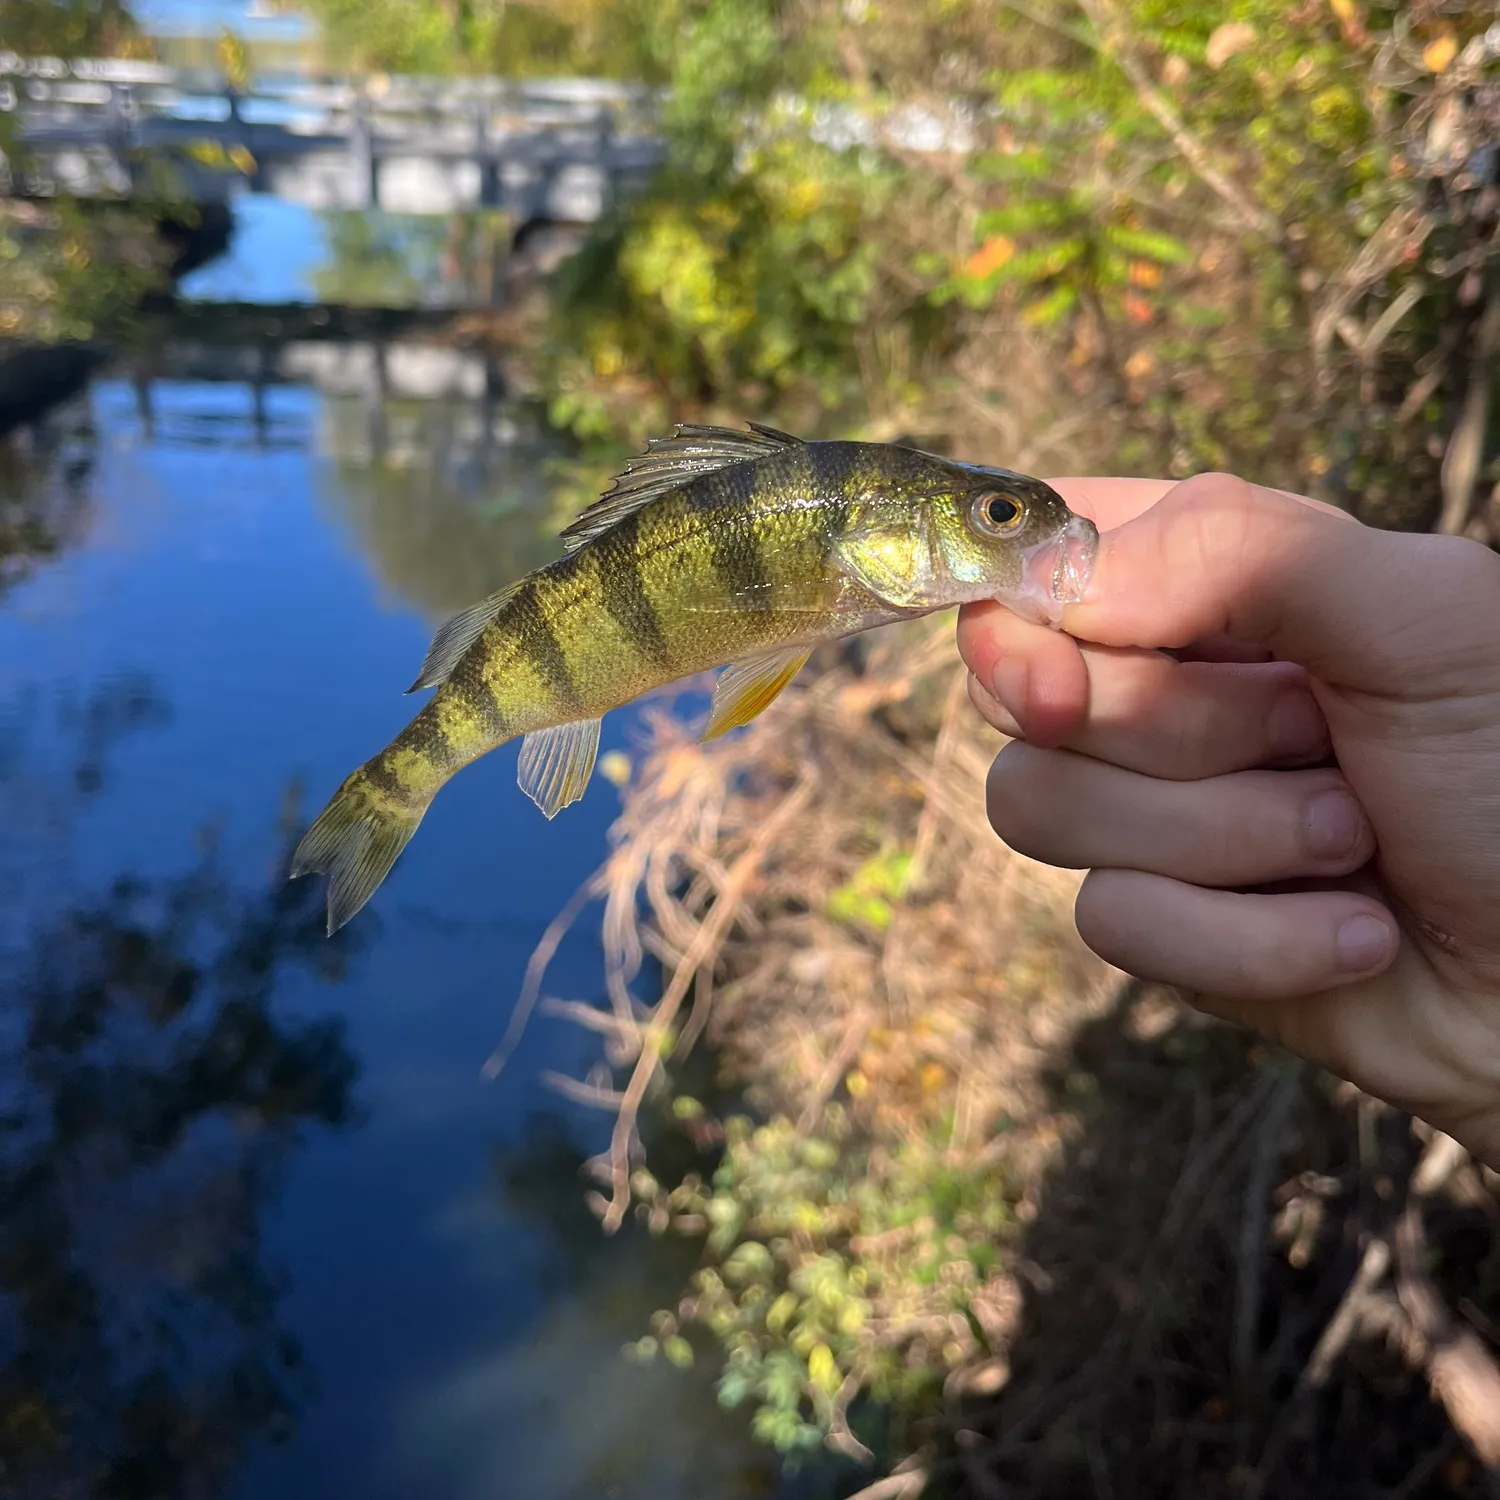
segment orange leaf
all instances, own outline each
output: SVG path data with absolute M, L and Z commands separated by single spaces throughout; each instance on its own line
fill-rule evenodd
M 964 273 L 976 279 L 983 279 L 1004 266 L 1015 254 L 1015 243 L 1004 235 L 995 235 L 986 240 L 982 246 L 963 263 Z

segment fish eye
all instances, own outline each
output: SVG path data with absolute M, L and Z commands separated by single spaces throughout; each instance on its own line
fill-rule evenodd
M 1025 514 L 1023 505 L 1012 496 L 997 492 L 985 492 L 978 495 L 971 506 L 971 518 L 976 529 L 983 533 L 995 536 L 1004 536 L 1012 533 L 1020 526 Z

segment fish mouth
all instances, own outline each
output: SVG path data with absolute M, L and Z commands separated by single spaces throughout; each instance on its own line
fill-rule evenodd
M 1020 597 L 1012 607 L 1022 614 L 1054 627 L 1060 624 L 1062 611 L 1067 605 L 1080 603 L 1091 581 L 1100 535 L 1094 522 L 1075 514 L 1057 536 L 1028 550 L 1024 556 Z

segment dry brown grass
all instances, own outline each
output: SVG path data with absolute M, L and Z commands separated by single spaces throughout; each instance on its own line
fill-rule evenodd
M 980 1291 L 987 1341 L 947 1377 L 948 1427 L 869 1496 L 1440 1495 L 1494 1494 L 1500 1467 L 1500 1380 L 1490 1348 L 1500 1319 L 1500 1211 L 1495 1177 L 1397 1115 L 1106 967 L 1080 944 L 1070 914 L 1078 876 L 1041 867 L 998 844 L 983 817 L 984 773 L 1001 740 L 972 714 L 946 620 L 829 651 L 745 732 L 705 745 L 665 698 L 646 711 L 646 742 L 623 801 L 609 859 L 543 945 L 523 999 L 534 1001 L 556 932 L 602 898 L 611 1008 L 543 1002 L 602 1032 L 611 1069 L 559 1086 L 617 1112 L 612 1147 L 594 1166 L 602 1191 L 590 1195 L 607 1231 L 631 1212 L 640 1105 L 693 1045 L 706 1039 L 724 1079 L 758 1109 L 811 1131 L 835 1097 L 877 1146 L 942 1135 L 951 1161 L 1001 1167 L 1021 1225 Z M 829 898 L 894 849 L 912 856 L 905 889 L 874 924 L 831 912 Z M 631 990 L 648 952 L 663 966 L 654 1004 Z

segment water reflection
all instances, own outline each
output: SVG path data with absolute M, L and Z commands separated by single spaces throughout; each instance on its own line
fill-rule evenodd
M 336 462 L 323 487 L 325 502 L 359 542 L 384 585 L 431 617 L 445 617 L 556 556 L 561 548 L 549 516 L 547 464 L 566 450 L 535 414 L 514 406 L 504 407 L 488 392 L 467 400 L 456 397 L 423 402 L 395 398 L 373 401 L 347 397 L 326 404 L 322 442 Z
M 742 1419 L 705 1400 L 705 1373 L 679 1371 L 662 1361 L 646 1366 L 624 1363 L 621 1346 L 640 1338 L 651 1310 L 670 1303 L 686 1282 L 696 1250 L 684 1242 L 653 1241 L 639 1225 L 630 1224 L 614 1240 L 606 1240 L 584 1202 L 584 1158 L 575 1124 L 549 1109 L 531 1112 L 520 1135 L 494 1147 L 491 1164 L 493 1193 L 506 1221 L 532 1230 L 524 1272 L 546 1299 L 525 1338 L 484 1352 L 427 1392 L 410 1413 L 403 1440 L 412 1452 L 452 1454 L 455 1468 L 441 1491 L 455 1500 L 492 1500 L 498 1496 L 544 1496 L 551 1500 L 657 1500 L 668 1495 L 719 1500 L 824 1495 L 819 1473 L 781 1481 L 768 1452 L 747 1447 Z M 548 1433 L 550 1443 L 537 1444 L 536 1433 Z
M 88 481 L 94 462 L 95 435 L 86 406 L 75 404 L 58 409 L 51 417 L 0 440 L 0 597 L 44 562 L 82 538 L 89 520 Z
M 2 961 L 8 997 L 0 1046 L 0 1466 L 6 1495 L 140 1497 L 212 1495 L 255 1443 L 289 1433 L 306 1383 L 299 1348 L 281 1317 L 282 1274 L 262 1252 L 261 1223 L 306 1127 L 350 1124 L 356 1064 L 334 1019 L 290 1020 L 275 1015 L 270 998 L 285 972 L 298 967 L 334 981 L 344 973 L 352 944 L 323 941 L 316 894 L 278 881 L 258 896 L 227 878 L 209 840 L 198 863 L 175 875 L 150 879 L 122 869 L 100 894 L 61 898 L 56 880 L 23 892 L 30 928 Z M 6 805 L 31 802 L 47 787 L 53 839 L 106 787 L 111 754 L 122 737 L 168 719 L 149 681 L 111 682 L 76 706 L 62 700 L 41 724 L 36 696 L 9 708 L 7 753 L 0 760 L 0 792 Z

